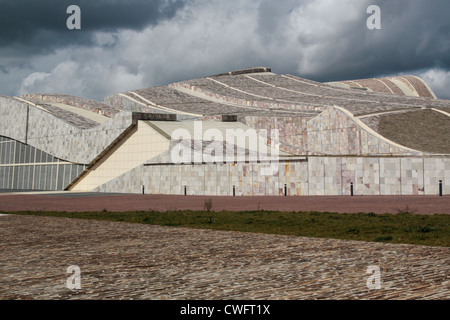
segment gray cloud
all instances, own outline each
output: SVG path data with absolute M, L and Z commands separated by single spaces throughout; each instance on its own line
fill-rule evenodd
M 108 31 L 112 32 L 123 29 L 141 30 L 147 26 L 156 24 L 163 20 L 173 17 L 178 9 L 182 8 L 185 3 L 181 0 L 154 0 L 150 1 L 138 0 L 98 0 L 94 1 L 84 0 L 23 0 L 19 1 L 4 0 L 0 2 L 0 19 L 1 23 L 0 34 L 0 47 L 9 46 L 19 52 L 27 48 L 33 48 L 35 53 L 47 53 L 57 48 L 69 45 L 92 45 L 91 33 L 99 31 Z M 66 22 L 70 15 L 66 11 L 70 5 L 77 5 L 81 8 L 82 26 L 83 32 L 76 32 L 67 29 Z
M 71 32 L 64 27 L 68 15 L 63 14 L 59 22 L 40 22 L 36 17 L 45 16 L 42 10 L 29 23 L 35 27 L 23 26 L 17 30 L 0 32 L 0 41 L 5 41 L 5 45 L 0 47 L 0 86 L 6 95 L 28 92 L 59 92 L 77 95 L 101 100 L 107 94 L 127 90 L 153 86 L 253 66 L 268 66 L 278 73 L 289 73 L 320 81 L 342 80 L 409 73 L 423 76 L 440 97 L 450 98 L 448 87 L 450 83 L 450 24 L 446 15 L 450 10 L 449 0 L 421 0 L 344 0 L 331 2 L 327 0 L 265 0 L 243 1 L 236 0 L 142 1 L 118 1 L 70 2 L 70 4 L 79 4 L 82 10 L 82 30 Z M 382 11 L 382 30 L 367 30 L 367 7 L 372 4 L 379 5 Z M 12 37 L 13 32 L 31 33 L 27 36 Z M 39 5 L 50 6 L 49 1 L 40 1 Z M 61 1 L 64 13 L 68 2 Z
M 297 63 L 296 70 L 299 74 L 323 81 L 347 78 L 358 78 L 437 67 L 450 69 L 450 21 L 447 15 L 450 10 L 450 4 L 447 0 L 427 1 L 420 0 L 374 1 L 340 1 L 333 5 L 326 1 L 317 0 L 300 2 L 290 11 L 265 10 L 268 5 L 262 3 L 259 14 L 261 38 L 267 39 L 268 28 L 264 25 L 264 21 L 276 21 L 272 30 L 276 30 L 271 37 L 280 39 L 271 41 L 277 44 L 279 50 L 273 50 L 272 56 L 278 57 L 277 61 L 283 60 L 279 68 L 285 70 L 292 69 L 294 65 L 288 65 L 283 58 L 296 50 L 298 59 L 291 63 Z M 382 14 L 382 30 L 368 30 L 365 22 L 369 16 L 365 11 L 370 4 L 379 4 Z M 283 46 L 292 48 L 289 53 L 284 50 Z M 291 5 L 293 1 L 285 1 Z

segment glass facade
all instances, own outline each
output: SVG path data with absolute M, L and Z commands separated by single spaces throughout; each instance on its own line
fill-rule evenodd
M 86 166 L 72 163 L 60 160 L 45 152 L 28 145 L 2 136 L 0 136 L 0 189 L 19 190 L 54 191 L 62 191 L 79 175 L 83 172 Z

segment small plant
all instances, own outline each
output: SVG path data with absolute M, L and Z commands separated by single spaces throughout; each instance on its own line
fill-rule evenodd
M 416 213 L 417 211 L 418 210 L 410 209 L 408 205 L 403 209 L 397 209 L 397 214 L 403 215 L 407 215 Z
M 427 226 L 419 226 L 417 230 L 419 232 L 424 233 L 428 233 L 434 231 L 432 230 L 436 230 L 434 228 Z
M 370 217 L 374 217 L 377 215 L 375 213 L 371 212 L 366 215 Z
M 149 224 L 151 223 L 151 219 L 149 215 L 147 215 L 143 218 L 142 222 L 145 224 Z
M 205 199 L 204 208 L 207 212 L 210 212 L 213 206 L 212 199 L 210 198 L 206 200 Z
M 359 230 L 355 228 L 350 228 L 345 232 L 350 233 L 359 234 Z

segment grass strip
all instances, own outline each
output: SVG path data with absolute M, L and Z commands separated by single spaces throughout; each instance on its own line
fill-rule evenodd
M 47 216 L 72 218 L 101 220 L 175 227 L 180 227 L 234 231 L 297 236 L 304 237 L 337 239 L 404 244 L 409 244 L 450 247 L 450 215 L 420 215 L 403 212 L 396 214 L 350 213 L 352 214 L 312 212 L 280 212 L 270 211 L 218 212 L 198 211 L 177 211 L 159 212 L 155 211 L 141 212 L 109 212 L 105 210 L 101 212 L 80 212 L 76 213 L 66 212 L 11 212 L 11 214 Z

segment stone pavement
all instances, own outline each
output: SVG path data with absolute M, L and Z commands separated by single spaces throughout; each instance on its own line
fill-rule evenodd
M 445 300 L 450 299 L 450 248 L 387 244 L 298 237 L 164 227 L 123 223 L 59 218 L 7 215 L 1 215 L 0 220 L 0 299 L 72 299 L 207 300 L 264 300 L 395 299 L 433 299 Z M 77 265 L 81 272 L 81 289 L 72 291 L 67 288 L 67 267 Z M 367 281 L 371 275 L 367 273 L 368 266 L 379 266 L 381 273 L 381 289 L 368 290 Z

